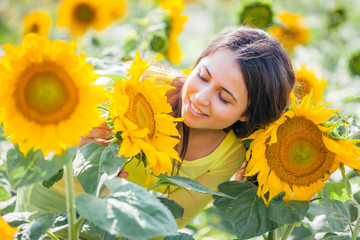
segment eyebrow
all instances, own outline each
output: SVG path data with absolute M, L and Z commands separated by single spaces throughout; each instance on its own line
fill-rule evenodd
M 236 103 L 237 101 L 237 100 L 234 96 L 230 91 L 223 87 L 221 87 L 221 89 L 228 93 L 235 101 Z M 211 77 L 211 74 L 208 68 L 203 64 L 204 67 L 210 77 Z

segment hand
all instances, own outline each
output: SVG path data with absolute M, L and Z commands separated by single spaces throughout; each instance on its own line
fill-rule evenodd
M 89 135 L 81 137 L 78 145 L 79 147 L 80 148 L 86 144 L 92 142 L 93 142 L 106 146 L 109 144 L 109 139 L 110 141 L 113 137 L 112 130 L 107 123 L 103 122 L 100 126 L 94 128 L 90 131 Z

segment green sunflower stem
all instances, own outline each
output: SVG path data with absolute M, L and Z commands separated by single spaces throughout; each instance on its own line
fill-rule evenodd
M 46 234 L 53 240 L 59 240 L 56 235 L 55 235 L 49 231 L 47 229 Z
M 269 231 L 268 236 L 268 240 L 276 240 L 276 228 L 275 230 Z
M 360 217 L 358 218 L 353 231 L 351 238 L 351 240 L 356 240 L 360 229 Z M 360 211 L 359 212 L 360 214 Z
M 284 234 L 281 239 L 282 240 L 286 240 L 290 234 L 293 229 L 294 225 L 288 225 L 286 230 Z
M 78 232 L 75 225 L 76 223 L 75 199 L 74 185 L 73 178 L 73 171 L 72 162 L 70 159 L 64 166 L 65 185 L 66 197 L 66 203 L 68 218 L 68 225 L 69 223 L 68 232 L 68 239 L 71 240 L 77 240 L 78 238 Z

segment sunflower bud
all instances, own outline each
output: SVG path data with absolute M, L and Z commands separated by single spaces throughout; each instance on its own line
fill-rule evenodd
M 156 31 L 151 34 L 149 38 L 150 39 L 149 46 L 152 51 L 159 53 L 163 53 L 167 50 L 168 46 L 168 38 L 165 32 L 160 30 L 161 31 Z
M 137 48 L 138 40 L 139 40 L 139 36 L 137 32 L 135 31 L 131 31 L 125 38 L 124 49 L 126 54 L 127 54 L 133 50 Z
M 354 56 L 350 57 L 349 62 L 349 68 L 351 73 L 355 76 L 360 76 L 360 52 L 358 52 L 354 54 L 352 55 Z
M 257 2 L 253 2 L 243 7 L 239 14 L 239 24 L 244 25 L 246 25 L 258 28 L 264 29 L 269 26 L 271 25 L 273 16 L 272 10 L 272 6 L 271 5 L 267 3 Z

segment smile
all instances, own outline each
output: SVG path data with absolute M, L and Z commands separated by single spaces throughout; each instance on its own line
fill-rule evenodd
M 190 101 L 190 111 L 194 112 L 203 116 L 208 116 L 204 113 L 198 108 Z

